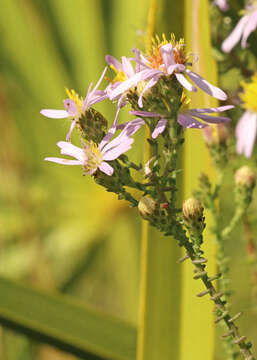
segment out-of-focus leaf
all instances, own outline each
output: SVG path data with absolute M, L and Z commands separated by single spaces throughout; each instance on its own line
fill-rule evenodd
M 212 359 L 214 348 L 214 341 L 213 306 L 210 300 L 206 297 L 200 299 L 196 297 L 197 293 L 204 289 L 200 281 L 193 280 L 193 266 L 188 262 L 183 265 L 182 309 L 181 310 L 182 321 L 181 338 L 181 360 L 188 360 L 188 357 L 201 360 Z M 217 85 L 216 65 L 212 55 L 210 40 L 210 28 L 208 10 L 209 5 L 207 0 L 185 0 L 185 41 L 187 45 L 187 52 L 191 52 L 199 57 L 199 61 L 193 65 L 193 70 L 215 85 Z M 184 198 L 190 197 L 198 185 L 198 178 L 201 172 L 206 172 L 213 180 L 213 174 L 211 169 L 208 151 L 203 141 L 201 131 L 187 128 L 184 148 L 183 163 Z M 214 260 L 215 248 L 210 236 L 208 229 L 210 225 L 210 220 L 207 215 L 206 220 L 208 226 L 204 233 L 205 240 L 204 250 L 208 259 L 208 270 L 211 274 L 215 271 Z M 217 105 L 217 101 L 209 96 L 199 89 L 197 93 L 189 94 L 192 98 L 192 107 L 205 107 Z
M 152 228 L 148 228 L 150 224 L 143 222 L 141 257 L 141 281 L 139 311 L 138 340 L 137 359 L 138 360 L 179 359 L 180 341 L 180 314 L 181 268 L 177 261 L 180 256 L 180 250 L 175 240 L 170 237 L 164 237 L 159 232 Z M 151 8 L 149 15 L 153 11 L 152 16 L 156 16 L 158 25 L 155 29 L 156 33 L 164 31 L 168 32 L 167 37 L 172 32 L 181 31 L 182 26 L 178 20 L 177 16 L 183 6 L 182 3 L 176 5 L 176 12 L 170 12 L 166 10 L 167 1 L 148 1 L 148 7 L 153 6 L 156 12 Z M 148 154 L 146 154 L 146 160 L 149 160 Z
M 22 3 L 15 1 L 6 1 L 2 4 L 0 16 L 1 28 L 1 38 L 2 48 L 22 73 L 25 81 L 28 83 L 34 98 L 41 99 L 42 103 L 51 105 L 58 95 L 62 94 L 63 88 L 63 83 L 68 77 L 61 62 L 53 42 L 45 24 L 44 19 L 40 17 L 40 14 L 36 12 L 32 1 L 26 1 Z
M 135 359 L 136 341 L 136 331 L 135 327 L 128 323 L 124 322 L 92 309 L 76 304 L 68 299 L 55 295 L 47 295 L 2 278 L 0 278 L 0 323 L 17 331 L 26 334 L 38 340 L 55 346 L 88 360 L 109 359 L 116 360 L 130 360 Z

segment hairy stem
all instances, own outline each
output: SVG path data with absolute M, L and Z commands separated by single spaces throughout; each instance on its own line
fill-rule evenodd
M 191 259 L 191 261 L 195 268 L 195 279 L 200 279 L 204 285 L 206 289 L 197 296 L 201 297 L 209 293 L 211 299 L 214 303 L 216 307 L 217 317 L 215 320 L 215 323 L 222 321 L 227 328 L 228 332 L 221 337 L 226 338 L 232 336 L 234 344 L 238 345 L 239 349 L 245 360 L 255 360 L 250 350 L 251 344 L 246 342 L 246 337 L 241 335 L 239 331 L 238 327 L 235 323 L 236 318 L 239 317 L 239 314 L 233 317 L 230 314 L 226 306 L 226 302 L 222 300 L 223 293 L 217 291 L 212 282 L 218 278 L 216 277 L 210 278 L 206 271 L 206 265 L 207 260 L 203 256 L 203 251 L 201 256 L 198 255 L 193 246 L 191 241 L 186 237 L 184 232 L 181 227 L 180 234 L 180 246 L 184 247 L 186 251 L 187 257 Z

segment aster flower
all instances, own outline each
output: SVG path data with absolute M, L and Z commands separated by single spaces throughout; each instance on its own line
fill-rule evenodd
M 73 130 L 79 118 L 93 105 L 104 100 L 108 97 L 105 91 L 97 90 L 101 82 L 102 81 L 107 70 L 107 66 L 103 72 L 99 80 L 95 86 L 91 92 L 91 90 L 93 83 L 91 82 L 85 99 L 79 96 L 74 90 L 70 90 L 66 89 L 66 91 L 68 98 L 64 100 L 64 106 L 65 110 L 44 109 L 40 111 L 41 114 L 49 118 L 63 119 L 64 118 L 71 118 L 72 120 L 71 126 L 69 131 L 66 137 L 66 140 L 69 141 Z
M 257 130 L 257 101 L 256 103 L 257 95 L 257 73 L 252 78 L 250 83 L 242 83 L 242 86 L 245 92 L 241 96 L 242 103 L 242 107 L 246 109 L 239 121 L 236 127 L 237 148 L 237 152 L 244 155 L 249 158 L 252 154 L 255 143 Z
M 227 53 L 229 53 L 240 40 L 241 38 L 241 44 L 242 48 L 246 48 L 247 46 L 247 40 L 251 33 L 256 30 L 257 24 L 257 1 L 251 1 L 253 2 L 249 2 L 244 11 L 244 14 L 237 24 L 236 26 L 230 35 L 223 41 L 222 46 L 222 50 Z
M 215 5 L 219 7 L 221 9 L 219 10 L 226 11 L 229 9 L 229 5 L 227 0 L 214 0 L 213 3 Z
M 205 127 L 209 124 L 216 124 L 229 122 L 231 118 L 221 116 L 217 116 L 209 115 L 210 114 L 223 112 L 231 109 L 235 107 L 232 105 L 228 105 L 219 107 L 188 109 L 189 100 L 183 96 L 182 100 L 183 104 L 180 109 L 177 120 L 180 125 L 185 128 L 196 128 L 201 129 Z M 159 114 L 153 112 L 139 111 L 131 111 L 130 114 L 143 117 L 154 118 L 161 117 L 152 133 L 152 138 L 157 138 L 165 130 L 168 120 L 163 116 Z
M 85 174 L 93 175 L 98 169 L 110 177 L 113 173 L 114 169 L 108 162 L 117 159 L 122 154 L 128 151 L 134 141 L 132 136 L 144 123 L 142 119 L 135 119 L 126 125 L 120 134 L 115 139 L 111 140 L 116 128 L 114 123 L 107 134 L 103 139 L 99 145 L 92 141 L 84 142 L 83 144 L 83 148 L 78 147 L 66 141 L 61 141 L 56 144 L 61 150 L 61 154 L 73 157 L 77 160 L 66 159 L 53 157 L 46 157 L 45 160 L 65 165 L 80 165 L 84 168 Z
M 140 51 L 136 49 L 137 55 L 135 59 L 136 63 L 140 66 L 140 70 L 135 75 L 124 81 L 108 93 L 111 100 L 112 100 L 120 96 L 134 86 L 141 82 L 148 81 L 145 86 L 139 97 L 138 103 L 140 107 L 143 107 L 143 95 L 159 81 L 160 77 L 164 75 L 167 76 L 174 74 L 181 85 L 189 91 L 197 91 L 197 88 L 190 83 L 185 76 L 186 75 L 192 80 L 194 84 L 210 95 L 221 100 L 227 100 L 227 95 L 222 90 L 214 86 L 197 74 L 187 68 L 188 63 L 183 51 L 184 45 L 183 39 L 176 43 L 174 36 L 169 43 L 163 35 L 163 40 L 161 43 L 158 37 L 158 42 L 153 45 L 152 53 L 147 57 L 140 53 Z
M 134 69 L 129 58 L 122 56 L 122 62 L 119 62 L 117 59 L 110 55 L 106 55 L 106 61 L 110 67 L 116 74 L 115 78 L 111 82 L 107 87 L 106 91 L 108 95 L 111 100 L 119 100 L 118 105 L 120 107 L 126 104 L 126 91 L 137 85 L 139 81 L 144 81 L 146 80 L 156 73 L 156 70 L 150 73 L 143 68 L 140 63 L 140 51 L 135 48 L 132 50 L 135 54 L 136 65 L 135 69 Z M 119 91 L 124 88 L 124 91 Z M 118 89 L 118 91 L 115 90 Z

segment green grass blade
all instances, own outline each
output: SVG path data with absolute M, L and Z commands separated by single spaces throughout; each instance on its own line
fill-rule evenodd
M 37 340 L 53 345 L 83 358 L 95 360 L 105 359 L 130 360 L 135 359 L 136 343 L 136 329 L 130 324 L 101 313 L 93 309 L 78 305 L 66 298 L 55 295 L 50 295 L 39 292 L 15 283 L 0 277 L 0 323 L 17 331 L 26 334 Z
M 138 333 L 138 339 L 137 360 L 179 359 L 180 343 L 179 335 L 180 321 L 180 314 L 181 268 L 176 261 L 180 256 L 180 250 L 176 243 L 172 238 L 163 236 L 157 231 L 149 227 L 145 221 L 143 224 L 141 258 L 141 280 Z M 171 32 L 181 31 L 181 22 L 177 22 L 178 26 L 170 27 L 174 22 L 175 17 L 180 11 L 168 12 L 166 6 L 166 1 L 159 2 L 149 1 L 149 5 L 156 6 L 156 21 L 158 25 L 156 29 L 159 34 L 163 31 L 166 31 L 168 36 Z M 175 5 L 176 11 L 183 5 Z
M 181 348 L 181 360 L 195 359 L 204 360 L 213 358 L 214 344 L 213 306 L 207 297 L 200 299 L 195 295 L 203 289 L 200 283 L 192 279 L 193 273 L 193 269 L 190 263 L 183 264 L 183 299 L 181 311 L 182 315 Z M 195 54 L 199 56 L 199 61 L 193 67 L 194 71 L 206 78 L 212 83 L 217 85 L 216 68 L 215 63 L 212 57 L 210 39 L 210 27 L 208 15 L 208 0 L 185 0 L 185 36 L 187 47 L 187 51 Z M 186 139 L 184 149 L 184 198 L 192 196 L 192 191 L 198 187 L 197 180 L 201 172 L 206 172 L 213 180 L 213 174 L 211 169 L 208 151 L 203 141 L 201 131 L 196 131 L 188 129 L 186 132 Z M 215 247 L 209 236 L 208 228 L 211 224 L 207 213 L 206 219 L 208 226 L 204 233 L 206 239 L 204 248 L 208 259 L 212 259 L 208 263 L 208 271 L 213 274 L 215 270 L 214 259 Z M 192 94 L 192 107 L 205 107 L 217 105 L 215 100 L 200 90 L 196 93 Z

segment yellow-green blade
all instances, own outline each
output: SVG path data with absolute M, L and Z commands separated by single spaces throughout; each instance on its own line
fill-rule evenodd
M 138 336 L 137 360 L 179 359 L 180 343 L 179 333 L 180 325 L 181 283 L 181 268 L 177 261 L 180 256 L 180 250 L 174 238 L 162 236 L 159 232 L 152 228 L 144 222 L 142 234 L 141 273 Z M 150 10 L 149 16 L 155 5 L 156 12 L 155 16 L 158 24 L 156 28 L 157 33 L 167 32 L 167 36 L 172 32 L 181 32 L 182 16 L 179 21 L 175 21 L 176 16 L 183 13 L 180 11 L 183 4 L 178 4 L 174 5 L 176 11 L 172 13 L 167 10 L 167 1 L 149 1 Z M 152 18 L 147 18 L 150 26 Z M 177 25 L 171 26 L 176 23 Z
M 200 360 L 208 360 L 213 358 L 214 344 L 214 328 L 212 311 L 213 307 L 207 296 L 200 299 L 195 296 L 203 289 L 200 281 L 193 280 L 193 268 L 189 262 L 183 265 L 183 266 L 182 308 L 181 309 L 182 320 L 181 339 L 181 360 L 195 359 Z M 208 15 L 208 0 L 185 0 L 185 38 L 187 46 L 187 51 L 199 56 L 199 61 L 193 65 L 193 70 L 198 73 L 212 83 L 217 85 L 216 68 L 215 63 L 212 57 L 210 39 L 210 27 Z M 184 181 L 184 198 L 192 197 L 192 191 L 198 187 L 197 179 L 201 172 L 205 172 L 213 178 L 208 151 L 203 141 L 201 131 L 196 129 L 188 129 L 186 132 L 183 157 Z M 214 257 L 215 248 L 209 233 L 210 224 L 209 216 L 205 216 L 208 226 L 204 233 L 205 239 L 204 249 L 206 253 L 206 257 L 211 260 L 208 263 L 208 271 L 212 274 L 215 272 Z M 192 107 L 207 107 L 211 105 L 215 105 L 216 101 L 200 90 L 196 93 L 192 93 Z
M 136 331 L 135 327 L 128 323 L 124 322 L 85 306 L 81 306 L 70 299 L 63 296 L 46 294 L 31 289 L 3 278 L 0 278 L 0 323 L 19 332 L 26 334 L 42 342 L 47 343 L 86 359 L 98 360 L 102 359 L 119 360 L 134 360 L 136 351 Z

